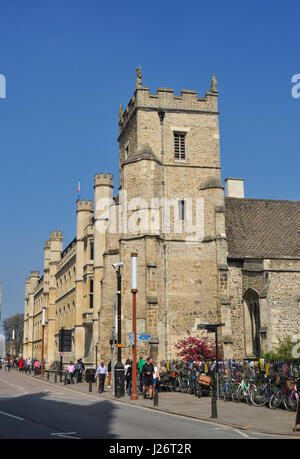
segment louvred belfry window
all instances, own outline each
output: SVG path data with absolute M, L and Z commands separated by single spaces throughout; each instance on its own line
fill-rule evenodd
M 185 133 L 174 132 L 174 147 L 175 159 L 186 159 L 185 144 Z

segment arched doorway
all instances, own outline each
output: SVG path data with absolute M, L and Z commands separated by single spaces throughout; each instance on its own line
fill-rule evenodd
M 259 294 L 253 289 L 248 289 L 244 296 L 244 313 L 245 341 L 245 345 L 246 357 L 259 357 L 261 352 L 260 333 L 260 315 Z

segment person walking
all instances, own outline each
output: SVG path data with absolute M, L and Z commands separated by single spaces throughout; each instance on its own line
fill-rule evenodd
M 34 375 L 36 376 L 38 373 L 39 365 L 39 361 L 37 360 L 35 360 L 34 365 Z
M 144 398 L 146 398 L 146 395 L 149 387 L 149 393 L 151 401 L 153 398 L 153 379 L 154 367 L 150 357 L 148 357 L 146 362 L 142 370 L 143 377 L 143 381 L 144 385 L 143 386 L 143 390 Z
M 139 382 L 139 391 L 141 395 L 143 392 L 143 376 L 142 372 L 143 366 L 144 366 L 146 362 L 144 358 L 141 356 L 137 365 L 138 370 Z
M 108 366 L 108 382 L 107 387 L 110 388 L 111 386 L 111 375 L 112 377 L 111 368 L 111 361 L 110 359 Z
M 31 367 L 32 363 L 31 358 L 28 358 L 26 364 L 27 362 L 27 364 L 26 368 L 29 373 L 31 373 Z
M 105 380 L 105 376 L 108 376 L 108 371 L 106 365 L 105 367 L 103 360 L 98 367 L 95 376 L 95 380 L 97 380 L 97 376 L 99 375 L 99 384 L 98 391 L 99 393 L 103 393 L 104 391 Z
M 127 366 L 125 378 L 126 378 L 126 390 L 129 396 L 130 394 L 131 396 L 132 388 L 132 361 L 129 360 L 128 366 Z
M 72 361 L 71 360 L 67 368 L 67 379 L 68 379 L 70 384 L 74 384 L 74 377 L 75 369 L 74 365 Z
M 130 365 L 130 359 L 127 359 L 125 364 L 124 367 L 124 373 L 126 384 L 125 390 L 127 393 L 128 387 L 128 381 L 126 377 L 127 372 L 128 368 Z
M 82 367 L 81 362 L 80 364 L 80 359 L 78 359 L 75 365 L 75 379 L 77 384 L 79 383 L 81 379 Z
M 159 393 L 159 388 L 160 374 L 159 370 L 155 365 L 153 361 L 152 362 L 154 366 L 153 379 L 153 390 L 157 389 Z

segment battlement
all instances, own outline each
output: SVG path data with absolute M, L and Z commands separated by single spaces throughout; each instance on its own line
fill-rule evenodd
M 108 173 L 103 173 L 103 172 L 99 174 L 95 174 L 94 181 L 94 188 L 98 186 L 106 186 L 113 187 L 113 175 Z
M 30 271 L 30 278 L 39 278 L 40 276 L 40 272 L 38 271 Z
M 50 241 L 48 240 L 46 240 L 44 244 L 44 248 L 47 249 L 51 248 L 50 247 Z
M 63 238 L 63 232 L 61 231 L 51 231 L 50 234 L 50 238 L 51 240 L 56 239 L 62 240 Z
M 78 201 L 77 202 L 77 212 L 86 211 L 93 212 L 93 201 L 89 200 L 80 200 Z
M 218 97 L 218 89 L 211 89 L 205 93 L 205 97 L 199 97 L 197 90 L 190 90 L 182 89 L 179 95 L 175 95 L 173 88 L 158 88 L 156 94 L 150 94 L 150 91 L 148 87 L 138 86 L 133 96 L 130 100 L 124 112 L 121 105 L 119 113 L 119 127 L 121 132 L 134 111 L 137 109 L 156 110 L 160 107 L 167 111 L 181 111 L 204 112 L 210 112 L 217 113 L 218 111 L 217 103 Z

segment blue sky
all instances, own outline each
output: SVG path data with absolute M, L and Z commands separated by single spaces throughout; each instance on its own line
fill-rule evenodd
M 292 76 L 300 72 L 299 49 L 299 2 L 291 0 L 287 2 L 255 1 L 248 2 L 216 0 L 212 2 L 166 0 L 162 2 L 80 0 L 13 0 L 2 0 L 0 8 L 0 73 L 6 77 L 7 99 L 0 99 L 0 151 L 1 155 L 0 184 L 1 197 L 0 258 L 0 277 L 3 287 L 2 319 L 24 310 L 24 279 L 32 269 L 42 269 L 44 243 L 51 230 L 63 230 L 66 246 L 75 236 L 75 207 L 77 180 L 81 179 L 81 198 L 93 199 L 93 174 L 101 171 L 113 173 L 117 183 L 118 171 L 117 121 L 119 104 L 126 106 L 134 91 L 137 65 L 142 65 L 143 83 L 154 93 L 158 87 L 173 87 L 178 94 L 182 88 L 198 90 L 200 98 L 209 89 L 211 77 L 215 72 L 218 76 L 220 119 L 222 177 L 244 177 L 246 197 L 299 200 L 299 120 L 300 100 L 291 97 Z

